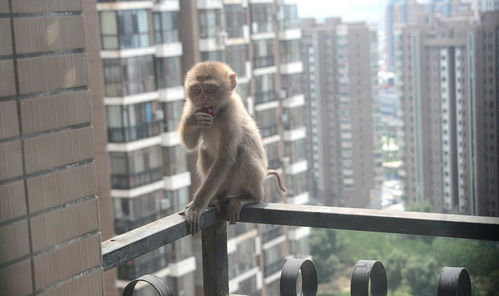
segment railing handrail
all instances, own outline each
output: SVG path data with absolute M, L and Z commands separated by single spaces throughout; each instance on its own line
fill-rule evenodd
M 366 231 L 422 235 L 461 238 L 484 240 L 499 241 L 499 218 L 459 215 L 364 209 L 270 203 L 261 203 L 244 207 L 241 213 L 240 222 L 286 225 Z M 176 213 L 117 236 L 102 243 L 103 263 L 104 271 L 108 269 L 189 235 L 187 224 L 183 216 Z M 203 213 L 200 223 L 202 229 L 215 225 L 219 219 L 226 220 L 224 211 L 218 215 L 213 207 Z

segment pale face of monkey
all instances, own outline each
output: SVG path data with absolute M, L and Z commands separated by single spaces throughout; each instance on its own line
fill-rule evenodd
M 196 107 L 205 108 L 212 108 L 220 105 L 224 103 L 228 96 L 224 95 L 226 92 L 222 86 L 218 82 L 214 80 L 208 80 L 203 82 L 195 81 L 189 86 L 188 91 L 188 95 L 192 102 Z

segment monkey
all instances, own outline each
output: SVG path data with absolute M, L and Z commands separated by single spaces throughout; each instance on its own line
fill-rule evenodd
M 193 199 L 182 213 L 188 222 L 191 233 L 195 234 L 199 229 L 199 221 L 201 213 L 209 205 L 215 205 L 219 211 L 219 202 L 224 199 L 228 199 L 227 212 L 227 218 L 232 225 L 239 220 L 241 208 L 245 205 L 261 202 L 264 194 L 264 178 L 270 174 L 275 176 L 279 190 L 286 192 L 279 175 L 275 170 L 268 170 L 268 162 L 259 131 L 255 122 L 246 110 L 241 99 L 234 89 L 237 85 L 237 74 L 224 62 L 209 61 L 195 64 L 186 74 L 184 86 L 186 99 L 178 129 L 181 142 L 189 151 L 197 148 L 197 170 L 202 183 L 194 194 Z

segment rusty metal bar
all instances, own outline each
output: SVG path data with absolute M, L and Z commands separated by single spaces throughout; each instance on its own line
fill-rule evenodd
M 173 242 L 190 234 L 186 223 L 184 217 L 176 213 L 125 233 L 102 242 L 103 266 L 104 270 L 108 270 L 120 264 L 156 249 L 160 247 Z M 200 223 L 202 230 L 215 224 L 218 220 L 216 212 L 214 208 L 210 208 L 203 213 Z
M 202 231 L 202 248 L 203 270 L 203 283 L 204 295 L 209 295 L 224 296 L 229 295 L 228 263 L 227 242 L 227 229 L 225 221 L 220 221 L 214 225 L 207 228 Z
M 271 203 L 261 203 L 244 207 L 241 213 L 241 222 L 272 224 L 353 230 L 433 236 L 499 241 L 499 218 L 459 215 L 411 212 L 334 207 L 298 205 Z

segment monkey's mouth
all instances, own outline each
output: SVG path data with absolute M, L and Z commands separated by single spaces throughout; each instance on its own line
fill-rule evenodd
M 213 116 L 215 115 L 215 112 L 213 108 L 211 107 L 203 107 L 201 111 L 210 115 Z

